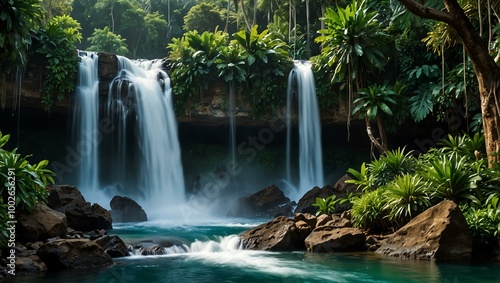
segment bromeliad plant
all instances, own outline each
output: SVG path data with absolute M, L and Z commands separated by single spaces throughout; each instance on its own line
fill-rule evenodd
M 387 151 L 380 157 L 369 164 L 370 173 L 373 177 L 375 187 L 382 186 L 386 184 L 395 179 L 395 178 L 404 174 L 411 174 L 417 171 L 417 159 L 412 156 L 412 151 L 405 152 L 405 148 L 398 148 L 398 149 Z
M 416 172 L 417 168 L 417 159 L 413 157 L 411 151 L 405 153 L 405 149 L 398 148 L 398 149 L 385 152 L 382 156 L 368 164 L 364 163 L 361 166 L 360 171 L 350 168 L 346 171 L 354 177 L 352 179 L 345 182 L 357 185 L 359 189 L 363 191 L 376 189 L 378 187 L 383 186 L 393 180 L 397 177 L 404 174 L 410 174 Z
M 373 191 L 367 192 L 360 196 L 351 197 L 352 210 L 351 208 L 351 220 L 354 226 L 357 227 L 379 232 L 386 230 L 390 224 L 387 218 L 389 214 L 387 207 L 387 200 L 385 188 L 380 188 Z
M 412 218 L 431 206 L 431 193 L 427 184 L 423 178 L 417 175 L 404 174 L 398 177 L 386 186 L 386 192 L 387 202 L 385 207 L 389 212 L 388 218 L 399 227 L 403 226 L 405 224 Z
M 431 186 L 435 187 L 435 192 L 433 198 L 438 200 L 445 199 L 449 199 L 458 202 L 465 199 L 468 199 L 479 204 L 478 194 L 474 192 L 478 187 L 476 183 L 482 179 L 476 173 L 472 171 L 469 163 L 467 157 L 463 156 L 461 157 L 455 153 L 451 153 L 453 154 L 440 156 L 430 161 L 423 175 L 425 179 L 429 181 Z
M 318 209 L 316 213 L 316 216 L 323 214 L 331 215 L 332 214 L 336 211 L 337 205 L 339 205 L 345 203 L 349 201 L 349 199 L 353 197 L 352 195 L 349 195 L 345 198 L 338 198 L 337 200 L 337 195 L 331 195 L 325 198 L 316 198 L 316 202 L 311 205 L 318 208 Z
M 318 208 L 317 213 L 316 211 L 316 216 L 323 214 L 325 214 L 330 215 L 334 213 L 335 209 L 335 203 L 336 195 L 332 195 L 325 198 L 316 198 L 316 202 L 311 205 L 314 206 Z
M 346 171 L 353 176 L 353 179 L 346 180 L 346 183 L 353 184 L 357 185 L 357 189 L 364 192 L 369 191 L 375 188 L 373 178 L 368 167 L 367 167 L 365 162 L 363 162 L 361 166 L 360 171 L 354 170 L 356 169 L 350 168 Z

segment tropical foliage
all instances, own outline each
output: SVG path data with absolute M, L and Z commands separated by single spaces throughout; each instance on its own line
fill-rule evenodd
M 60 101 L 68 94 L 73 92 L 75 85 L 78 66 L 78 56 L 77 58 L 75 43 L 82 40 L 80 24 L 68 16 L 58 16 L 51 19 L 45 28 L 40 29 L 34 37 L 35 39 L 34 45 L 36 52 L 43 55 L 42 64 L 45 65 L 45 77 L 42 88 L 42 102 L 45 106 L 46 110 L 50 110 L 54 102 Z
M 324 45 L 322 51 L 322 56 L 329 58 L 328 63 L 334 70 L 334 75 L 333 80 L 343 80 L 344 76 L 350 81 L 355 80 L 358 91 L 363 85 L 363 74 L 368 71 L 372 71 L 376 69 L 382 69 L 387 62 L 387 56 L 383 53 L 388 51 L 388 35 L 383 32 L 383 28 L 377 19 L 377 11 L 370 11 L 366 5 L 367 1 L 361 1 L 355 0 L 345 8 L 341 7 L 334 8 L 328 7 L 324 16 L 326 28 L 319 31 L 321 35 L 315 40 Z
M 372 143 L 383 153 L 388 150 L 388 143 L 385 130 L 382 119 L 382 112 L 389 116 L 394 115 L 389 105 L 393 106 L 397 105 L 395 99 L 393 98 L 396 94 L 393 90 L 386 85 L 381 85 L 375 84 L 359 91 L 359 97 L 354 101 L 355 107 L 352 112 L 354 115 L 359 113 L 361 118 L 364 118 L 366 125 L 367 133 Z M 379 134 L 379 140 L 375 137 L 371 129 L 370 121 L 376 121 Z
M 350 195 L 347 196 L 347 198 L 339 198 L 338 199 L 336 195 L 331 195 L 325 198 L 316 198 L 316 202 L 311 205 L 318 208 L 317 209 L 316 216 L 323 214 L 332 215 L 336 210 L 338 206 L 339 205 L 348 202 L 349 200 Z
M 1 23 L 0 28 L 0 55 L 2 59 L 0 62 L 0 75 L 4 80 L 6 75 L 9 75 L 14 68 L 23 68 L 27 61 L 30 48 L 32 43 L 30 35 L 30 31 L 41 24 L 42 13 L 39 1 L 37 0 L 17 1 L 10 0 L 6 1 L 1 1 L 0 6 L 1 9 L 0 16 Z
M 129 54 L 129 49 L 128 51 L 127 45 L 125 41 L 121 36 L 114 33 L 110 31 L 108 27 L 104 27 L 103 29 L 95 29 L 91 37 L 88 38 L 88 40 L 92 45 L 86 49 L 89 51 L 96 51 L 107 52 L 119 55 L 125 56 Z
M 203 92 L 208 89 L 210 83 L 215 83 L 221 79 L 225 82 L 229 82 L 231 86 L 237 85 L 238 92 L 242 95 L 244 102 L 251 104 L 254 116 L 263 115 L 277 107 L 282 106 L 286 81 L 286 76 L 291 68 L 291 59 L 288 53 L 288 46 L 283 42 L 281 34 L 270 33 L 268 29 L 258 32 L 258 27 L 254 26 L 250 32 L 242 31 L 234 34 L 231 41 L 226 34 L 220 31 L 212 32 L 206 31 L 200 34 L 196 31 L 187 32 L 181 39 L 176 39 L 168 46 L 170 51 L 169 64 L 172 71 L 173 91 L 177 98 L 176 107 L 177 111 L 181 113 L 189 112 L 185 105 L 196 106 L 194 99 L 198 93 L 201 101 L 203 97 Z
M 355 197 L 351 199 L 353 224 L 359 227 L 381 231 L 390 227 L 400 227 L 427 208 L 445 199 L 449 199 L 459 203 L 462 208 L 476 240 L 482 242 L 491 240 L 492 235 L 496 235 L 499 223 L 498 214 L 499 208 L 498 199 L 500 195 L 500 173 L 496 170 L 487 168 L 487 161 L 484 156 L 484 137 L 478 134 L 471 136 L 465 134 L 455 137 L 450 135 L 440 143 L 441 147 L 433 149 L 426 153 L 416 157 L 410 152 L 405 153 L 403 149 L 389 151 L 377 159 L 368 164 L 363 163 L 359 171 L 351 168 L 347 171 L 354 178 L 346 182 L 358 185 L 360 193 Z
M 9 140 L 10 135 L 3 135 L 0 132 L 0 182 L 2 185 L 0 188 L 0 219 L 9 219 L 8 206 L 19 212 L 23 210 L 27 211 L 31 211 L 38 203 L 47 201 L 48 194 L 47 185 L 54 183 L 53 177 L 54 173 L 47 168 L 48 164 L 47 160 L 40 161 L 39 163 L 31 164 L 28 160 L 29 156 L 22 156 L 18 154 L 16 149 L 10 151 L 3 148 Z M 6 221 L 2 221 L 0 237 L 0 247 L 3 247 L 7 238 Z M 14 187 L 14 191 L 8 189 Z
M 494 242 L 496 236 L 500 235 L 500 204 L 498 196 L 493 196 L 488 198 L 483 205 L 478 207 L 465 204 L 461 205 L 461 210 L 463 211 L 471 233 L 473 238 L 477 241 L 484 244 L 489 244 Z
M 192 7 L 184 17 L 184 24 L 183 29 L 187 31 L 196 31 L 200 33 L 207 31 L 212 31 L 220 29 L 224 26 L 223 14 L 219 7 L 214 4 L 207 2 L 203 2 Z

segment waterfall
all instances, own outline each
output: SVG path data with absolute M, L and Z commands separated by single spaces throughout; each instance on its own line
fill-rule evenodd
M 314 186 L 323 186 L 323 170 L 322 157 L 321 134 L 321 126 L 315 88 L 314 76 L 312 71 L 310 62 L 304 61 L 294 61 L 294 68 L 289 75 L 287 101 L 287 177 L 287 181 L 292 183 L 290 166 L 291 160 L 291 125 L 292 97 L 295 93 L 298 101 L 299 147 L 299 185 L 297 191 L 297 199 L 301 197 Z
M 236 124 L 235 115 L 236 111 L 235 102 L 235 95 L 234 82 L 230 82 L 229 106 L 229 112 L 228 110 L 230 133 L 230 148 L 231 162 L 232 162 L 231 166 L 236 166 Z
M 92 80 L 94 97 L 86 97 L 90 102 L 75 101 L 79 109 L 74 125 L 78 132 L 85 132 L 84 126 L 89 128 L 92 133 L 98 131 L 101 135 L 90 135 L 94 140 L 89 142 L 95 146 L 89 158 L 89 165 L 82 159 L 79 177 L 79 185 L 84 194 L 94 192 L 89 198 L 96 197 L 96 201 L 106 206 L 112 197 L 116 194 L 132 198 L 145 208 L 150 219 L 159 216 L 169 210 L 175 211 L 175 207 L 185 203 L 183 170 L 177 131 L 177 124 L 172 101 L 172 91 L 169 77 L 161 68 L 161 63 L 146 61 L 135 62 L 119 55 L 119 72 L 110 84 L 107 101 L 99 110 L 97 93 L 98 85 L 97 74 Z M 89 59 L 83 56 L 80 72 L 88 72 L 81 67 Z M 109 123 L 108 131 L 98 128 L 103 123 Z M 77 139 L 80 143 L 84 137 L 79 135 Z M 77 89 L 83 89 L 81 81 Z
M 98 57 L 95 53 L 80 52 L 81 61 L 79 66 L 77 86 L 75 90 L 75 107 L 73 115 L 73 134 L 75 147 L 74 151 L 78 152 L 80 157 L 78 186 L 80 190 L 84 191 L 93 198 L 94 195 L 98 193 L 98 174 L 99 170 L 98 153 L 98 142 L 99 137 L 96 133 L 98 126 L 99 101 L 98 98 L 98 73 L 97 69 Z
M 168 247 L 158 248 L 159 246 L 149 243 L 145 243 L 144 247 L 134 248 L 133 246 L 129 246 L 129 252 L 133 255 L 139 256 L 142 255 L 164 255 L 187 254 L 215 254 L 221 256 L 225 253 L 234 253 L 238 251 L 244 250 L 244 243 L 238 235 L 230 235 L 228 236 L 222 236 L 218 237 L 214 240 L 201 241 L 197 240 L 189 244 L 173 245 Z

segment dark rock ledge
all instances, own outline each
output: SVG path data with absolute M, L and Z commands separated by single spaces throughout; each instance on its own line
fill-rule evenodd
M 54 185 L 49 188 L 50 192 L 48 204 L 38 204 L 31 213 L 20 212 L 17 219 L 16 228 L 16 241 L 15 250 L 16 262 L 15 275 L 29 274 L 69 269 L 104 267 L 113 265 L 112 258 L 130 256 L 126 245 L 117 235 L 108 235 L 106 230 L 112 228 L 112 220 L 109 211 L 96 204 L 91 204 L 85 201 L 78 189 L 72 186 L 64 185 Z M 0 278 L 7 275 L 5 269 L 0 268 Z M 1 264 L 2 268 L 5 268 L 6 264 Z

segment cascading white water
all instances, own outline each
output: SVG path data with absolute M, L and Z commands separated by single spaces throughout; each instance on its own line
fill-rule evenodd
M 287 181 L 291 182 L 291 171 L 290 167 L 291 159 L 290 155 L 291 141 L 291 105 L 292 101 L 291 97 L 296 93 L 298 99 L 299 138 L 299 186 L 297 190 L 297 198 L 299 198 L 314 186 L 322 186 L 324 181 L 323 176 L 322 151 L 321 140 L 321 127 L 315 87 L 314 76 L 312 71 L 310 62 L 306 61 L 294 61 L 294 70 L 289 74 L 287 101 L 287 171 Z M 293 83 L 297 83 L 294 88 Z
M 143 189 L 148 206 L 152 210 L 171 205 L 178 205 L 184 203 L 185 199 L 184 190 L 184 180 L 180 152 L 180 147 L 177 134 L 177 126 L 172 99 L 172 92 L 168 75 L 159 69 L 142 70 L 136 65 L 132 65 L 131 71 L 126 71 L 125 78 L 132 83 L 134 94 L 129 91 L 129 95 L 136 95 L 137 118 L 136 122 L 139 135 L 139 147 L 142 153 L 140 164 L 140 173 L 139 186 Z M 120 61 L 130 61 L 126 58 L 119 57 Z M 158 77 L 163 84 L 158 83 Z
M 233 252 L 237 251 L 244 250 L 243 242 L 238 235 L 228 235 L 230 236 L 219 237 L 215 240 L 211 240 L 203 241 L 196 240 L 190 244 L 174 245 L 166 247 L 161 250 L 155 250 L 151 252 L 151 253 L 141 248 L 135 249 L 130 252 L 134 255 L 162 255 L 185 254 L 210 254 L 228 252 Z
M 88 141 L 98 147 L 90 157 L 93 163 L 88 167 L 83 160 L 78 183 L 86 198 L 86 192 L 98 190 L 101 196 L 94 201 L 105 204 L 115 195 L 129 196 L 144 207 L 150 218 L 156 218 L 185 202 L 184 181 L 177 130 L 177 124 L 172 101 L 172 92 L 168 75 L 160 68 L 161 64 L 141 62 L 136 63 L 124 57 L 119 57 L 119 72 L 110 85 L 107 104 L 101 111 L 88 109 L 90 103 L 75 102 L 81 107 L 80 115 L 75 121 L 75 130 L 84 131 L 82 126 L 88 126 L 94 133 L 98 126 L 98 119 L 110 122 L 112 131 L 107 132 L 100 136 L 103 141 Z M 93 81 L 97 93 L 98 80 L 96 75 Z M 84 136 L 78 135 L 77 140 L 81 142 Z M 98 100 L 97 94 L 92 100 L 96 104 Z M 80 69 L 82 74 L 88 71 Z M 88 60 L 83 57 L 82 62 Z M 94 135 L 93 139 L 100 138 Z
M 75 139 L 74 143 L 76 147 L 75 151 L 79 153 L 80 158 L 79 171 L 79 179 L 78 186 L 80 190 L 85 191 L 90 198 L 93 198 L 98 189 L 98 174 L 99 170 L 98 153 L 98 137 L 96 133 L 98 126 L 99 103 L 98 96 L 98 74 L 97 68 L 98 58 L 97 54 L 89 52 L 80 52 L 81 61 L 79 67 L 77 86 L 75 92 L 75 108 L 73 116 L 73 136 Z

